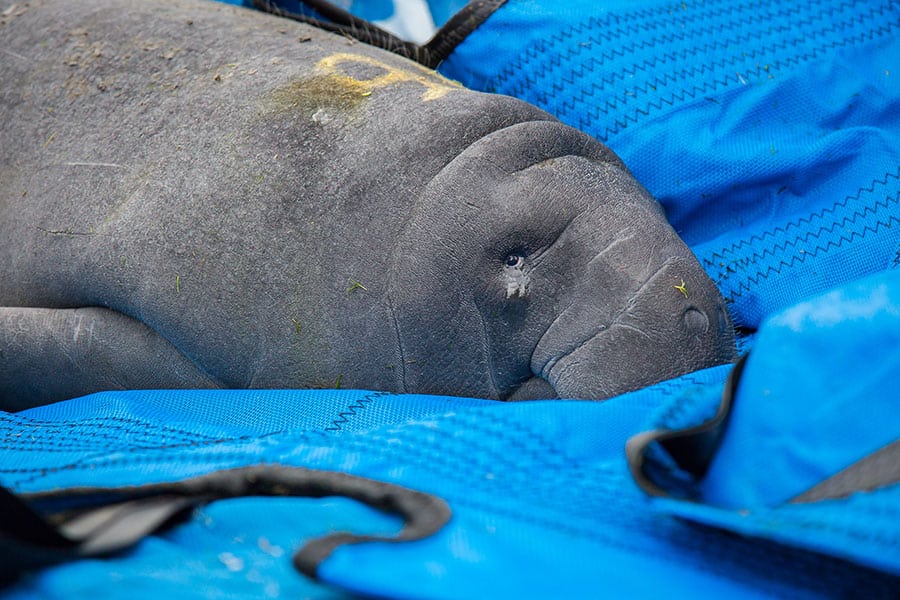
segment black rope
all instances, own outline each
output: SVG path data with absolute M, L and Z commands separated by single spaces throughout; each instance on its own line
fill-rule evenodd
M 412 60 L 430 68 L 435 68 L 452 53 L 455 48 L 482 24 L 492 14 L 507 0 L 478 0 L 471 2 L 449 19 L 425 45 L 419 45 L 402 39 L 326 1 L 320 0 L 301 0 L 301 3 L 323 17 L 322 19 L 284 9 L 269 0 L 254 0 L 254 6 L 261 11 L 311 25 L 327 31 L 343 34 L 366 44 L 386 50 Z
M 723 392 L 722 398 L 716 413 L 713 417 L 694 427 L 676 430 L 654 430 L 641 433 L 630 438 L 626 444 L 626 456 L 633 479 L 650 496 L 668 497 L 672 495 L 669 491 L 657 484 L 648 472 L 646 454 L 650 446 L 655 443 L 662 447 L 681 470 L 688 474 L 696 481 L 701 480 L 706 473 L 724 434 L 732 410 L 741 376 L 749 354 L 745 354 L 736 363 L 729 374 Z
M 89 556 L 102 556 L 127 548 L 198 506 L 215 500 L 248 496 L 348 497 L 383 511 L 399 515 L 404 519 L 404 526 L 395 537 L 374 536 L 340 532 L 311 540 L 294 555 L 294 566 L 304 574 L 315 577 L 319 564 L 341 545 L 368 542 L 398 542 L 419 540 L 440 530 L 450 517 L 450 509 L 441 498 L 399 486 L 343 473 L 277 465 L 258 465 L 216 472 L 176 482 L 109 488 L 76 488 L 16 496 L 0 487 L 0 555 L 6 557 L 0 564 L 0 581 L 8 581 L 27 570 Z

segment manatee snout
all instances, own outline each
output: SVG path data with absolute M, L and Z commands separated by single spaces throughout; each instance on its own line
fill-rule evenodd
M 732 361 L 736 356 L 733 331 L 722 297 L 692 256 L 684 255 L 667 259 L 625 303 L 622 309 L 610 319 L 584 320 L 570 325 L 565 342 L 542 339 L 533 355 L 532 368 L 536 375 L 545 380 L 560 398 L 604 399 L 703 368 Z
M 470 145 L 431 181 L 397 250 L 404 259 L 395 271 L 393 304 L 404 356 L 416 360 L 404 369 L 404 388 L 437 392 L 453 387 L 468 395 L 509 400 L 552 398 L 604 399 L 693 371 L 734 360 L 734 338 L 722 297 L 691 252 L 668 223 L 661 208 L 610 149 L 574 129 L 550 120 L 519 123 L 495 132 Z M 444 250 L 439 261 L 422 249 L 432 246 Z M 431 331 L 429 336 L 406 334 L 416 331 Z

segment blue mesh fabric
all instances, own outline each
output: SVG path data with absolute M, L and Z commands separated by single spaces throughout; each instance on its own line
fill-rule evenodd
M 900 272 L 890 271 L 868 277 L 782 311 L 765 322 L 755 341 L 757 346 L 747 361 L 724 438 L 699 487 L 698 502 L 659 502 L 671 513 L 740 532 L 793 543 L 839 556 L 851 557 L 900 573 L 900 480 L 864 493 L 806 504 L 794 504 L 792 500 L 826 479 L 891 444 L 900 442 L 896 382 L 900 374 Z M 667 407 L 655 419 L 657 428 L 684 428 L 703 419 L 704 402 L 696 397 Z
M 897 265 L 900 236 L 897 220 L 900 188 L 900 75 L 895 57 L 900 56 L 900 4 L 891 0 L 779 2 L 775 0 L 639 1 L 620 2 L 509 0 L 456 50 L 438 69 L 474 89 L 513 95 L 533 103 L 613 147 L 641 182 L 664 204 L 669 219 L 692 248 L 731 304 L 732 314 L 740 327 L 754 330 L 767 315 L 847 281 Z
M 732 507 L 772 506 L 784 503 L 862 457 L 900 439 L 897 380 L 900 376 L 900 271 L 880 273 L 790 308 L 769 319 L 755 342 L 769 351 L 754 352 L 749 358 L 742 379 L 742 397 L 731 414 L 734 420 L 706 478 L 706 498 L 712 503 Z M 893 515 L 885 514 L 886 519 L 900 517 L 900 504 Z

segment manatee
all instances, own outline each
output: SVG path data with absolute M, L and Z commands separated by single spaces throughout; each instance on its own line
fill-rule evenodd
M 32 1 L 18 4 L 0 3 L 0 407 L 15 410 L 111 388 L 355 388 L 501 399 L 556 398 L 602 399 L 735 358 L 733 332 L 722 298 L 656 203 L 609 148 L 526 103 L 508 97 L 472 92 L 405 59 L 302 24 L 223 4 L 185 0 Z

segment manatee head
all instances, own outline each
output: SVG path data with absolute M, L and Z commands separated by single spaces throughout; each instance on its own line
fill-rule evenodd
M 389 299 L 402 359 L 403 388 L 424 392 L 454 389 L 465 395 L 504 399 L 548 397 L 603 399 L 699 369 L 735 359 L 733 331 L 719 292 L 665 218 L 661 208 L 608 148 L 575 130 L 554 121 L 528 121 L 499 130 L 471 144 L 433 178 L 395 245 Z

